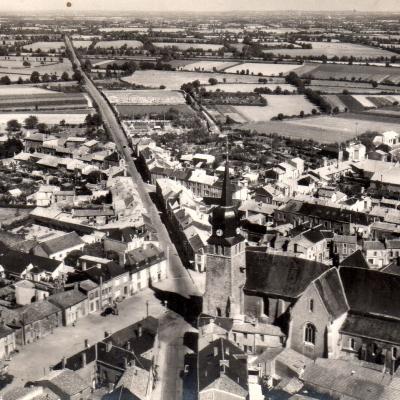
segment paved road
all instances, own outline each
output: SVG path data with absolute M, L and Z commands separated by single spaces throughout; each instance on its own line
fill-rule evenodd
M 70 51 L 72 58 L 72 62 L 75 63 L 82 73 L 85 87 L 87 91 L 97 105 L 105 126 L 116 144 L 118 149 L 125 158 L 128 172 L 136 184 L 143 204 L 147 211 L 158 234 L 161 245 L 169 254 L 169 275 L 168 290 L 187 297 L 201 294 L 187 270 L 183 265 L 180 259 L 165 227 L 161 220 L 157 209 L 150 197 L 147 191 L 143 181 L 133 161 L 131 154 L 132 151 L 124 132 L 119 123 L 111 107 L 94 84 L 81 69 L 81 65 L 72 45 L 70 39 L 66 35 L 65 42 L 67 47 Z

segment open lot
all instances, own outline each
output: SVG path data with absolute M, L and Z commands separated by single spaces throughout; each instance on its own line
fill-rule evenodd
M 65 43 L 61 41 L 54 42 L 48 41 L 50 42 L 46 42 L 40 41 L 42 42 L 37 42 L 30 44 L 24 46 L 23 48 L 26 50 L 34 52 L 38 50 L 45 51 L 43 52 L 48 52 L 52 50 L 54 50 L 58 52 L 64 50 L 65 50 Z
M 186 102 L 182 92 L 178 91 L 162 90 L 110 90 L 108 91 L 103 91 L 104 94 L 112 104 L 124 105 L 128 104 L 137 105 L 168 105 L 185 104 Z
M 129 119 L 134 119 L 135 116 L 140 115 L 160 114 L 168 112 L 172 108 L 177 110 L 181 114 L 191 115 L 196 112 L 187 104 L 181 104 L 169 105 L 163 104 L 165 105 L 116 105 L 115 107 L 121 117 Z
M 172 47 L 176 47 L 180 50 L 184 50 L 182 51 L 189 50 L 190 48 L 197 49 L 207 51 L 217 51 L 223 47 L 223 46 L 218 44 L 198 43 L 191 43 L 171 42 L 153 42 L 153 46 L 161 48 Z
M 173 71 L 146 70 L 146 71 L 139 70 L 130 76 L 121 79 L 129 83 L 140 85 L 147 87 L 159 88 L 162 85 L 169 89 L 180 89 L 183 84 L 197 80 L 199 80 L 201 84 L 208 84 L 209 78 L 215 78 L 218 82 L 235 83 L 258 83 L 258 77 L 245 75 L 228 74 L 205 72 Z
M 48 90 L 46 89 L 33 86 L 23 85 L 25 86 L 17 85 L 6 85 L 4 86 L 0 86 L 0 96 L 4 96 L 11 95 L 11 96 L 18 95 L 43 94 L 54 93 L 54 91 Z
M 135 40 L 112 40 L 110 41 L 100 41 L 94 46 L 97 48 L 119 48 L 126 45 L 129 48 L 134 48 L 134 49 L 142 47 L 143 44 L 139 41 Z
M 328 79 L 345 80 L 360 79 L 364 81 L 375 81 L 379 83 L 388 80 L 396 84 L 400 82 L 400 68 L 392 67 L 358 65 L 339 64 L 306 64 L 306 66 L 298 69 L 296 73 L 303 77 L 307 77 L 311 76 L 316 79 L 330 80 Z
M 392 52 L 383 49 L 350 43 L 339 43 L 317 42 L 302 42 L 305 43 L 309 43 L 312 45 L 312 49 L 269 49 L 264 51 L 280 55 L 289 55 L 293 57 L 301 56 L 310 57 L 319 57 L 324 55 L 330 58 L 336 56 L 341 57 L 345 56 L 349 57 L 352 56 L 356 58 L 367 58 L 390 57 L 396 54 Z
M 280 74 L 286 75 L 291 71 L 296 70 L 300 66 L 297 64 L 285 64 L 263 63 L 243 63 L 226 69 L 225 72 L 230 73 L 239 73 L 244 70 L 244 72 L 248 70 L 250 75 L 257 75 L 259 74 L 267 76 L 276 76 Z
M 383 117 L 380 119 L 375 116 L 367 114 L 344 114 L 335 117 L 325 116 L 320 116 L 300 119 L 296 119 L 281 121 L 270 121 L 267 123 L 247 123 L 240 126 L 243 129 L 248 129 L 253 130 L 259 133 L 267 133 L 265 134 L 275 133 L 282 136 L 304 139 L 311 139 L 321 143 L 328 143 L 343 142 L 356 137 L 356 131 L 360 134 L 367 131 L 371 131 L 382 132 L 390 130 L 400 131 L 400 121 L 396 123 L 396 119 Z

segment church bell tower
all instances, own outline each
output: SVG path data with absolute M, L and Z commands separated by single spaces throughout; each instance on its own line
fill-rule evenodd
M 242 314 L 242 289 L 245 282 L 245 241 L 240 232 L 238 210 L 233 206 L 232 193 L 232 186 L 229 175 L 229 164 L 227 159 L 225 169 L 221 200 L 220 204 L 213 210 L 210 218 L 210 222 L 212 226 L 212 234 L 208 240 L 206 264 L 206 290 L 203 299 L 203 312 L 210 315 L 235 318 L 239 318 Z

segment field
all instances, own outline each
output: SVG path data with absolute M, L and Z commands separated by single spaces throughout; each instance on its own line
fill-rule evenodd
M 259 106 L 208 106 L 207 109 L 212 116 L 218 121 L 225 121 L 227 116 L 231 118 L 236 122 L 240 123 L 251 122 L 258 122 L 269 121 L 280 113 L 291 116 L 294 115 L 298 115 L 302 111 L 308 115 L 314 107 L 303 95 L 262 95 L 266 98 L 268 105 L 263 107 Z
M 153 42 L 153 46 L 162 48 L 171 47 L 176 47 L 180 50 L 184 51 L 190 49 L 190 48 L 203 50 L 206 51 L 217 51 L 223 47 L 223 46 L 218 44 L 198 43 L 186 43 L 176 42 L 178 43 L 172 42 Z
M 139 41 L 135 40 L 113 40 L 109 41 L 100 41 L 94 46 L 97 48 L 101 47 L 102 48 L 119 48 L 126 45 L 128 48 L 132 48 L 136 49 L 137 48 L 141 48 L 143 44 Z
M 284 64 L 262 63 L 243 63 L 226 69 L 225 72 L 230 73 L 239 73 L 244 70 L 245 71 L 249 70 L 249 74 L 254 75 L 261 74 L 267 76 L 275 76 L 281 74 L 286 75 L 291 71 L 295 70 L 301 66 L 294 64 Z
M 219 90 L 227 92 L 253 92 L 255 88 L 267 87 L 273 91 L 278 85 L 283 90 L 287 90 L 291 92 L 297 90 L 295 87 L 289 84 L 271 83 L 273 84 L 251 83 L 245 83 L 231 84 L 227 83 L 227 84 L 222 83 L 220 84 L 203 86 L 209 91 L 214 91 Z
M 400 103 L 400 95 L 375 95 L 365 94 L 363 95 L 325 95 L 324 98 L 331 104 L 332 108 L 338 107 L 339 111 L 362 112 L 369 109 L 373 108 L 377 108 L 393 106 L 395 102 Z
M 189 64 L 185 65 L 179 68 L 181 69 L 189 71 L 207 71 L 211 72 L 216 71 L 222 71 L 233 66 L 238 64 L 237 62 L 213 61 L 201 61 L 197 62 L 193 62 Z
M 271 52 L 278 55 L 289 55 L 293 57 L 301 56 L 310 57 L 319 57 L 323 55 L 327 56 L 329 58 L 336 56 L 341 57 L 345 56 L 349 57 L 352 56 L 356 58 L 367 58 L 390 57 L 396 54 L 394 52 L 378 48 L 349 43 L 339 43 L 317 42 L 303 42 L 306 43 L 311 43 L 313 49 L 269 49 L 264 52 Z
M 368 82 L 372 80 L 379 83 L 388 80 L 392 81 L 395 84 L 400 83 L 400 68 L 392 67 L 371 66 L 361 65 L 333 64 L 326 63 L 328 64 L 314 64 L 312 67 L 309 63 L 303 69 L 303 67 L 296 71 L 297 74 L 306 77 L 311 76 L 316 79 L 321 79 L 328 80 L 332 78 L 339 80 L 352 80 L 353 77 L 356 80 L 360 79 Z
M 30 44 L 26 45 L 22 48 L 29 51 L 34 52 L 40 49 L 41 51 L 48 52 L 52 50 L 58 51 L 65 50 L 65 43 L 61 41 L 59 42 L 37 42 Z
M 129 83 L 140 85 L 147 87 L 159 88 L 162 85 L 169 89 L 175 90 L 180 89 L 183 84 L 197 80 L 199 80 L 201 84 L 208 84 L 209 78 L 214 78 L 218 80 L 218 82 L 235 83 L 258 83 L 258 77 L 254 76 L 247 76 L 243 75 L 201 72 L 175 71 L 167 71 L 149 70 L 143 71 L 139 70 L 130 76 L 121 79 Z
M 321 143 L 328 143 L 343 142 L 356 137 L 356 129 L 359 134 L 368 131 L 382 132 L 390 130 L 400 131 L 400 123 L 396 123 L 396 119 L 383 117 L 379 120 L 376 116 L 365 114 L 360 115 L 354 114 L 343 114 L 337 117 L 323 116 L 282 121 L 270 121 L 267 123 L 248 123 L 239 127 L 242 129 L 248 129 L 253 130 L 259 133 L 275 133 L 282 136 L 305 139 L 312 139 Z
M 80 111 L 74 110 L 73 112 L 69 111 L 61 112 L 38 112 L 34 111 L 26 112 L 0 113 L 0 126 L 5 127 L 7 122 L 12 119 L 16 119 L 21 123 L 23 123 L 25 119 L 31 115 L 36 115 L 39 121 L 48 124 L 58 124 L 62 120 L 69 124 L 79 124 L 84 123 L 86 117 L 89 113 L 93 113 L 95 110 L 90 110 Z
M 93 42 L 90 40 L 73 40 L 73 44 L 75 48 L 82 48 L 87 49 L 90 45 Z
M 106 27 L 104 28 L 99 28 L 99 31 L 104 32 L 116 32 L 120 31 L 129 32 L 146 32 L 150 29 L 149 28 L 137 27 Z
M 61 76 L 64 71 L 68 72 L 71 76 L 73 72 L 71 63 L 68 58 L 63 58 L 63 62 L 59 62 L 59 57 L 52 56 L 54 57 L 47 57 L 47 61 L 42 64 L 41 62 L 37 61 L 35 57 L 30 57 L 28 60 L 31 65 L 27 67 L 24 67 L 22 57 L 14 57 L 10 60 L 6 60 L 0 59 L 0 76 L 4 76 L 8 75 L 11 81 L 17 81 L 20 77 L 25 80 L 29 78 L 33 71 L 37 71 L 41 75 L 46 73 L 50 75 L 57 74 L 57 76 Z
M 175 105 L 116 105 L 115 107 L 122 118 L 133 119 L 137 116 L 140 115 L 160 114 L 168 112 L 172 108 L 178 110 L 180 114 L 184 114 L 191 115 L 195 113 L 195 112 L 191 107 L 186 104 L 179 104 Z
M 24 85 L 25 86 L 17 85 L 7 85 L 5 86 L 0 86 L 0 96 L 13 95 L 11 96 L 20 95 L 42 94 L 54 93 L 55 92 L 49 90 L 32 86 L 28 86 Z
M 182 93 L 178 91 L 158 90 L 111 90 L 109 91 L 103 91 L 104 94 L 112 104 L 123 105 L 168 105 L 185 104 L 186 102 Z

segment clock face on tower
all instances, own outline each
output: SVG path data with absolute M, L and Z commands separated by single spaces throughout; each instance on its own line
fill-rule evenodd
M 216 235 L 220 237 L 221 235 L 222 237 L 223 233 L 222 229 L 217 229 L 216 231 Z

